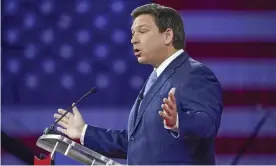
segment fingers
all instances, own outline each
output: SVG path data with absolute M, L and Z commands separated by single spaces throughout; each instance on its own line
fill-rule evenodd
M 159 111 L 159 115 L 163 118 L 163 122 L 165 126 L 175 126 L 176 122 L 177 109 L 175 97 L 175 88 L 173 88 L 169 91 L 168 95 L 168 98 L 164 98 L 163 100 L 163 104 L 161 105 L 162 111 Z
M 168 92 L 174 95 L 176 90 L 176 89 L 177 88 L 171 88 L 170 92 Z
M 62 109 L 58 109 L 58 111 L 61 115 L 62 114 L 66 113 L 66 110 Z
M 66 135 L 67 135 L 67 130 L 63 128 L 59 127 L 57 127 L 57 130 L 62 133 Z
M 168 98 L 164 98 L 163 101 L 164 104 L 161 105 L 162 109 L 166 111 L 166 112 L 169 116 L 174 112 L 172 111 L 176 111 L 176 102 L 174 94 L 175 94 L 175 88 L 172 88 L 168 94 Z
M 64 128 L 68 129 L 66 128 L 68 128 L 68 123 L 62 122 L 64 121 L 59 121 L 58 124 Z
M 162 104 L 161 107 L 164 112 L 165 110 L 165 112 L 168 116 L 172 115 L 173 111 L 167 104 Z
M 167 115 L 164 111 L 159 111 L 159 115 L 165 120 L 171 120 L 171 117 Z
M 63 121 L 64 123 L 68 123 L 69 120 L 66 116 L 64 117 L 59 121 Z M 54 118 L 56 118 L 56 122 L 62 115 L 58 114 L 54 114 Z
M 172 114 L 176 114 L 173 112 L 176 112 L 176 104 L 174 95 L 175 93 L 175 88 L 173 88 L 169 91 L 168 96 L 168 98 L 164 98 L 163 101 L 163 105 L 162 103 L 161 107 L 163 111 L 161 111 L 159 112 L 160 116 L 164 118 L 165 119 L 169 119 Z
M 66 113 L 67 111 L 63 109 L 58 109 L 58 112 L 62 115 Z M 73 116 L 74 115 L 70 112 L 69 112 L 64 116 L 69 119 L 72 115 Z
M 74 105 L 73 110 L 74 115 L 81 116 L 81 115 L 77 107 L 75 105 L 74 107 L 75 103 L 73 103 L 72 105 L 73 107 Z
M 60 121 L 61 123 L 61 121 L 65 123 L 66 124 L 68 124 L 70 117 L 74 116 L 73 115 L 72 113 L 68 112 Z M 58 113 L 54 114 L 54 118 L 56 118 L 56 122 L 65 112 L 66 114 L 66 110 L 60 109 L 58 109 Z M 58 114 L 59 113 L 61 114 Z
M 168 99 L 174 104 L 176 103 L 175 96 L 174 97 L 176 88 L 172 88 L 169 93 L 168 95 Z
M 175 106 L 175 104 L 173 102 L 166 98 L 164 98 L 163 101 L 164 104 L 167 105 L 168 108 L 172 110 L 174 110 Z
M 58 117 L 59 119 L 62 115 L 55 113 L 54 116 L 54 118 L 58 119 Z M 66 118 L 65 116 L 64 119 Z

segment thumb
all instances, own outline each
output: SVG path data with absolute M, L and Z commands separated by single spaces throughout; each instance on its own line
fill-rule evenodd
M 72 104 L 73 108 L 73 112 L 75 116 L 78 115 L 76 116 L 80 116 L 80 112 L 79 112 L 77 107 L 76 107 L 75 103 Z

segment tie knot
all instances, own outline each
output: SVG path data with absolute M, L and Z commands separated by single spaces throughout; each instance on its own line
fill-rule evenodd
M 150 88 L 154 83 L 157 79 L 157 74 L 155 70 L 154 70 L 149 77 L 145 87 L 144 95 L 147 93 Z
M 155 69 L 151 74 L 149 78 L 150 80 L 155 81 L 157 78 L 157 73 Z

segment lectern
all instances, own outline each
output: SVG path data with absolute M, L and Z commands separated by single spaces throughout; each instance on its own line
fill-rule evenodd
M 53 157 L 54 157 L 55 153 L 58 152 L 75 160 L 82 164 L 93 165 L 121 165 L 121 164 L 88 148 L 78 143 L 77 143 L 70 139 L 64 136 L 56 134 L 45 134 L 41 136 L 40 136 L 36 143 L 37 146 L 51 153 L 52 154 L 45 159 L 45 160 L 49 160 Z M 36 165 L 41 165 L 36 163 L 40 162 L 39 161 L 39 159 L 35 159 L 35 164 Z M 42 166 L 43 165 L 45 165 L 41 159 Z M 50 163 L 47 164 L 50 165 Z

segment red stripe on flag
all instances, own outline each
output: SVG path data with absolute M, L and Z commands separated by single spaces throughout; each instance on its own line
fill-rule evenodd
M 14 138 L 18 141 L 25 145 L 27 149 L 28 148 L 31 149 L 35 155 L 38 155 L 43 152 L 44 153 L 49 153 L 45 150 L 40 148 L 41 147 L 36 146 L 36 143 L 38 139 L 40 136 L 29 135 L 29 136 L 13 137 Z M 1 151 L 2 153 L 6 153 L 7 150 L 2 148 L 1 147 Z M 73 140 L 76 142 L 80 144 L 80 141 L 78 140 Z
M 221 155 L 221 154 L 225 155 L 230 154 L 235 154 L 239 152 L 244 145 L 248 140 L 248 138 L 242 137 L 220 137 L 216 139 L 216 153 Z M 276 154 L 276 138 L 274 137 L 256 137 L 246 150 L 245 154 L 263 154 L 261 155 L 270 154 Z
M 216 138 L 216 153 L 220 155 L 232 155 L 237 153 L 244 145 L 248 139 L 249 138 L 243 137 L 220 137 Z M 246 152 L 246 154 L 263 154 L 261 155 L 270 154 L 276 154 L 276 138 L 274 137 L 256 137 L 252 143 L 248 148 Z M 36 150 L 37 151 L 38 147 L 35 145 L 38 138 L 38 136 L 28 136 L 30 137 L 25 137 L 17 138 L 20 140 L 26 145 L 31 148 Z
M 224 91 L 224 105 L 227 106 L 247 106 L 251 105 L 256 106 L 257 104 L 261 104 L 264 106 L 276 106 L 276 90 L 266 89 L 262 89 L 264 90 L 228 90 Z
M 253 11 L 260 10 L 275 10 L 276 8 L 276 1 L 274 0 L 254 0 L 256 1 L 248 0 L 210 0 L 206 1 L 198 0 L 191 0 L 193 1 L 187 0 L 152 0 L 152 2 L 159 3 L 159 4 L 171 7 L 177 10 L 240 10 L 244 11 L 245 10 L 255 10 Z
M 225 58 L 230 59 L 228 58 L 237 59 L 260 58 L 276 58 L 276 43 L 264 42 L 190 42 L 188 41 L 186 45 L 186 49 L 187 51 L 192 57 L 197 58 Z

